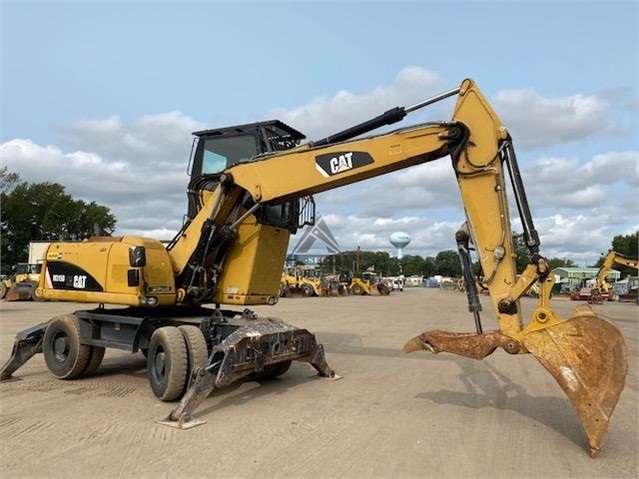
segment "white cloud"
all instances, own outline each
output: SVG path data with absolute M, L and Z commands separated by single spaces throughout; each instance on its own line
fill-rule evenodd
M 581 164 L 577 158 L 545 157 L 530 162 L 523 170 L 522 174 L 528 190 L 544 206 L 574 208 L 592 208 L 601 207 L 608 203 L 614 203 L 618 205 L 620 215 L 630 216 L 637 214 L 637 187 L 639 183 L 639 151 L 622 151 L 595 155 L 591 160 Z M 636 201 L 618 201 L 625 196 Z
M 152 169 L 172 167 L 177 171 L 185 171 L 191 142 L 191 132 L 205 128 L 204 124 L 196 121 L 176 111 L 152 115 L 146 115 L 124 123 L 117 115 L 101 120 L 82 120 L 70 126 L 66 132 L 66 140 L 75 148 L 90 150 L 104 157 L 143 164 Z
M 595 96 L 578 94 L 567 97 L 550 99 L 541 96 L 533 90 L 506 90 L 497 93 L 494 98 L 493 105 L 515 140 L 516 146 L 525 148 L 548 147 L 564 142 L 600 136 L 611 132 L 611 123 L 607 104 Z
M 267 116 L 277 118 L 305 133 L 310 140 L 316 140 L 363 122 L 378 115 L 391 108 L 398 106 L 409 106 L 434 94 L 441 92 L 442 88 L 442 81 L 437 73 L 418 67 L 408 67 L 401 70 L 396 76 L 391 84 L 387 86 L 378 86 L 364 93 L 354 93 L 342 90 L 330 97 L 318 97 L 306 104 L 292 110 L 277 109 Z

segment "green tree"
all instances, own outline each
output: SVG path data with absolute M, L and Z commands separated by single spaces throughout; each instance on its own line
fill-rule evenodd
M 399 275 L 399 263 L 397 259 L 390 257 L 389 252 L 376 252 L 360 250 L 361 251 L 347 251 L 324 257 L 320 262 L 319 268 L 323 274 L 330 274 L 344 270 L 351 270 L 356 274 L 371 268 L 379 274 L 386 276 Z M 356 271 L 358 263 L 360 271 Z
M 612 243 L 612 249 L 617 252 L 629 258 L 634 259 L 638 259 L 639 251 L 639 231 L 629 235 L 618 235 L 613 238 Z
M 93 235 L 96 224 L 104 234 L 110 234 L 115 230 L 116 220 L 108 208 L 94 202 L 86 203 L 81 200 L 76 200 L 65 192 L 64 186 L 56 183 L 32 183 L 22 182 L 13 187 L 10 192 L 1 192 L 1 218 L 0 225 L 1 239 L 0 249 L 2 257 L 2 274 L 9 274 L 16 263 L 28 261 L 28 243 L 33 240 L 53 241 L 58 240 L 81 240 Z
M 575 267 L 577 266 L 573 261 L 569 259 L 556 258 L 552 258 L 548 260 L 550 267 L 551 270 L 555 268 L 562 267 Z
M 7 193 L 19 182 L 20 178 L 18 174 L 13 172 L 9 172 L 8 167 L 4 165 L 0 170 L 0 192 Z
M 436 273 L 436 264 L 435 257 L 433 257 L 429 256 L 429 257 L 424 258 L 423 271 L 423 275 L 426 277 L 431 277 L 438 273 Z
M 458 277 L 462 276 L 460 259 L 456 250 L 446 250 L 438 253 L 435 258 L 435 273 L 443 276 Z
M 407 255 L 402 258 L 400 262 L 402 267 L 402 271 L 405 276 L 425 275 L 424 270 L 425 261 L 423 257 L 418 255 Z
M 529 250 L 524 239 L 524 234 L 520 233 L 512 232 L 514 252 L 517 255 L 515 260 L 517 273 L 522 273 L 529 263 L 531 258 L 531 255 Z

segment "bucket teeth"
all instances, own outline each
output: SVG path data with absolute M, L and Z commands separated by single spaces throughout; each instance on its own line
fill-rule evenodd
M 517 352 L 512 350 L 517 343 L 511 338 L 502 334 L 498 331 L 487 332 L 482 334 L 449 332 L 437 330 L 425 332 L 410 340 L 404 345 L 403 350 L 405 353 L 409 353 L 420 350 L 426 350 L 433 353 L 446 352 L 476 359 L 482 359 L 492 353 L 497 347 L 501 347 L 505 349 L 509 352 Z

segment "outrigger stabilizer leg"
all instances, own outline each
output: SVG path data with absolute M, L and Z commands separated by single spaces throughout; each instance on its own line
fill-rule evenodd
M 243 333 L 241 330 L 230 336 L 212 350 L 207 366 L 194 368 L 191 373 L 188 387 L 177 408 L 170 413 L 167 418 L 158 423 L 180 429 L 188 429 L 205 423 L 207 421 L 195 418 L 193 414 L 202 401 L 208 397 L 212 392 L 226 387 L 232 383 L 254 372 L 263 372 L 265 367 L 277 367 L 293 360 L 310 363 L 318 372 L 318 376 L 334 380 L 342 379 L 327 365 L 323 344 L 317 344 L 313 335 L 303 329 L 295 332 L 294 348 L 276 357 L 265 355 L 260 345 L 269 343 L 270 339 L 268 334 L 257 336 Z
M 22 366 L 32 357 L 38 353 L 42 353 L 42 341 L 49 321 L 39 324 L 17 333 L 11 356 L 0 371 L 0 382 L 7 382 L 19 380 L 20 378 L 11 375 Z

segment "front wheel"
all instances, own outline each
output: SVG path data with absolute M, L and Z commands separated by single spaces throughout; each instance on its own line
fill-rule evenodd
M 182 332 L 175 327 L 167 326 L 155 330 L 150 340 L 148 351 L 147 364 L 150 386 L 156 397 L 163 401 L 174 401 L 181 396 L 185 388 L 188 369 L 188 357 L 187 346 Z
M 31 283 L 29 287 L 29 298 L 33 301 L 37 301 L 39 300 L 37 295 L 36 292 L 38 286 L 37 283 Z

